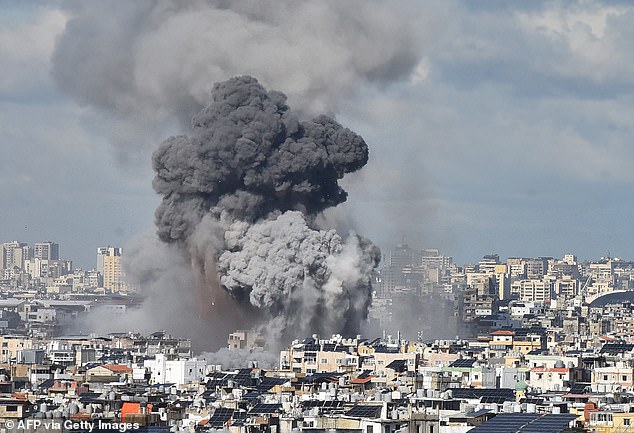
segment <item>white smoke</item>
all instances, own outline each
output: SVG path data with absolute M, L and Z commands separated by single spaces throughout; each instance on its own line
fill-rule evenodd
M 247 295 L 251 304 L 266 312 L 266 330 L 272 335 L 292 337 L 315 334 L 328 335 L 338 332 L 356 333 L 368 307 L 371 286 L 370 275 L 378 260 L 378 249 L 367 248 L 368 242 L 353 234 L 345 240 L 333 230 L 318 230 L 310 228 L 300 212 L 290 211 L 250 225 L 240 221 L 231 224 L 225 235 L 226 247 L 218 259 L 218 270 L 222 285 L 238 297 Z

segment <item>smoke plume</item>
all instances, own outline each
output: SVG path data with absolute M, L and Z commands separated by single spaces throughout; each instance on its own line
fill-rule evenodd
M 156 190 L 165 198 L 155 216 L 161 241 L 144 233 L 127 245 L 123 259 L 127 275 L 146 299 L 138 314 L 100 322 L 101 329 L 113 328 L 151 330 L 168 328 L 175 335 L 191 336 L 201 349 L 222 345 L 225 331 L 254 322 L 274 321 L 277 328 L 299 322 L 308 324 L 289 333 L 300 334 L 317 324 L 284 315 L 291 305 L 306 313 L 314 306 L 312 318 L 324 312 L 327 323 L 313 330 L 354 329 L 358 318 L 365 314 L 365 280 L 377 257 L 371 243 L 359 237 L 321 233 L 316 222 L 328 221 L 322 214 L 347 198 L 337 181 L 346 173 L 359 169 L 367 161 L 367 148 L 360 138 L 326 116 L 300 122 L 319 113 L 338 113 L 341 103 L 367 87 L 379 88 L 409 78 L 420 59 L 432 17 L 419 16 L 414 2 L 389 3 L 365 0 L 306 2 L 290 0 L 247 0 L 233 3 L 222 0 L 140 0 L 132 2 L 63 2 L 68 22 L 55 44 L 52 75 L 61 89 L 86 109 L 87 120 L 107 136 L 121 159 L 146 164 L 147 150 L 175 129 L 189 134 L 166 140 L 154 156 Z M 213 83 L 241 74 L 255 74 L 266 87 L 284 89 L 297 114 L 291 114 L 281 93 L 263 91 L 255 81 L 244 78 L 239 90 L 229 91 L 234 82 L 216 86 L 213 107 L 205 109 Z M 301 287 L 290 284 L 265 292 L 276 281 L 273 272 L 256 274 L 258 267 L 275 270 L 281 281 L 290 282 L 292 271 L 301 274 Z M 283 248 L 285 226 L 308 239 Z M 250 241 L 268 233 L 269 250 L 256 250 Z M 288 252 L 288 266 L 277 256 Z M 299 245 L 311 245 L 311 251 L 298 251 Z M 231 239 L 236 233 L 245 233 L 245 239 Z M 232 312 L 222 315 L 212 314 L 214 309 Z M 255 249 L 259 258 L 248 257 Z
M 112 126 L 104 129 L 122 157 L 130 158 L 132 150 L 147 149 L 178 119 L 183 126 L 205 105 L 212 83 L 240 74 L 254 74 L 267 86 L 285 89 L 294 107 L 305 113 L 336 113 L 340 101 L 365 85 L 381 86 L 408 77 L 420 59 L 423 26 L 420 20 L 411 19 L 419 13 L 406 2 L 390 3 L 364 0 L 301 2 L 290 0 L 248 0 L 236 2 L 221 0 L 140 0 L 129 2 L 103 0 L 98 2 L 63 2 L 69 18 L 65 31 L 58 40 L 53 59 L 53 76 L 62 89 L 82 104 L 106 113 Z
M 289 337 L 310 333 L 357 332 L 367 312 L 370 297 L 370 276 L 379 259 L 378 249 L 368 240 L 353 234 L 345 238 L 333 230 L 321 230 L 313 224 L 316 214 L 346 200 L 346 193 L 337 183 L 345 174 L 358 170 L 368 161 L 368 147 L 361 137 L 325 115 L 303 122 L 290 110 L 282 93 L 264 89 L 254 77 L 241 76 L 216 84 L 213 89 L 211 103 L 192 118 L 193 134 L 168 138 L 153 154 L 153 166 L 157 174 L 153 183 L 155 190 L 164 197 L 155 215 L 159 238 L 164 242 L 178 245 L 191 264 L 202 313 L 218 328 L 234 319 L 241 325 L 265 325 L 269 336 Z

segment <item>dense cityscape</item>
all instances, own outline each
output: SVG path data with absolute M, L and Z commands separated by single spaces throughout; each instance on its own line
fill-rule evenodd
M 0 307 L 2 395 L 0 399 L 0 420 L 8 431 L 27 429 L 46 431 L 103 431 L 116 429 L 147 431 L 317 432 L 321 431 L 438 433 L 443 432 L 495 432 L 499 425 L 526 432 L 544 424 L 549 432 L 628 432 L 634 415 L 634 322 L 633 318 L 634 262 L 608 257 L 579 263 L 576 256 L 501 259 L 497 254 L 485 255 L 478 263 L 459 265 L 436 249 L 415 249 L 403 243 L 387 252 L 375 274 L 365 335 L 300 335 L 277 349 L 255 330 L 238 330 L 226 336 L 227 346 L 216 353 L 196 353 L 187 335 L 172 335 L 164 329 L 145 335 L 135 330 L 100 335 L 71 333 L 74 323 L 98 308 L 106 308 L 115 320 L 142 304 L 141 290 L 126 283 L 122 265 L 126 256 L 120 247 L 97 247 L 95 269 L 74 269 L 71 260 L 61 258 L 59 244 L 49 241 L 32 244 L 15 241 L 0 244 L 2 274 Z
M 0 151 L 0 222 L 0 433 L 634 433 L 634 245 L 631 240 L 634 181 L 633 2 L 594 0 L 499 2 L 476 0 L 380 1 L 210 0 L 2 1 L 0 17 Z

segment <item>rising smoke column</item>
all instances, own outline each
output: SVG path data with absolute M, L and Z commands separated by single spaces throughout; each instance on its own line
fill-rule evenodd
M 157 173 L 152 186 L 164 197 L 156 213 L 158 236 L 164 242 L 177 244 L 191 261 L 201 305 L 210 306 L 209 315 L 215 324 L 227 324 L 227 318 L 258 317 L 271 333 L 283 335 L 306 333 L 356 332 L 367 311 L 370 295 L 370 276 L 379 259 L 378 249 L 369 241 L 356 235 L 344 238 L 333 230 L 320 230 L 314 226 L 314 219 L 321 211 L 346 201 L 347 194 L 337 183 L 346 174 L 360 169 L 368 161 L 368 147 L 361 137 L 327 116 L 319 116 L 309 121 L 300 121 L 286 104 L 286 95 L 276 91 L 267 92 L 253 77 L 241 76 L 214 85 L 211 103 L 192 119 L 193 133 L 169 138 L 153 154 L 153 167 Z

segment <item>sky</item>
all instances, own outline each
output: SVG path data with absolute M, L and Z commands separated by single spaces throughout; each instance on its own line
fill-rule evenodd
M 187 131 L 189 117 L 204 105 L 213 83 L 241 74 L 255 75 L 266 87 L 287 93 L 289 105 L 308 116 L 325 112 L 364 137 L 371 151 L 368 165 L 342 181 L 349 200 L 324 216 L 325 223 L 365 235 L 385 250 L 405 239 L 414 247 L 439 248 L 460 263 L 477 261 L 482 255 L 494 252 L 504 256 L 560 256 L 571 251 L 584 260 L 609 255 L 634 259 L 634 236 L 631 229 L 634 176 L 634 35 L 634 4 L 614 1 L 557 1 L 541 2 L 455 1 L 367 2 L 220 1 L 56 2 L 24 2 L 0 0 L 0 153 L 0 240 L 31 242 L 50 240 L 60 243 L 61 255 L 86 269 L 95 266 L 96 247 L 106 245 L 126 246 L 134 237 L 153 230 L 153 213 L 160 200 L 152 188 L 151 153 L 165 137 Z

